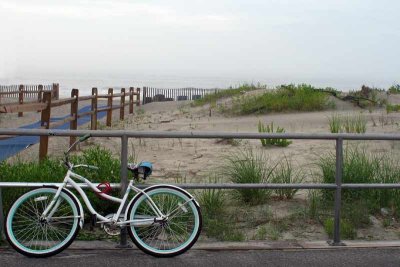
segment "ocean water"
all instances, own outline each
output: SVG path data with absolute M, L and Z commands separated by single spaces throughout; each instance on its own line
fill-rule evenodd
M 121 88 L 138 87 L 142 88 L 143 86 L 158 88 L 186 88 L 190 87 L 206 89 L 211 88 L 222 88 L 235 87 L 245 83 L 250 83 L 254 81 L 227 77 L 203 77 L 181 76 L 169 76 L 143 75 L 132 78 L 128 77 L 76 77 L 56 77 L 52 78 L 28 77 L 5 79 L 0 79 L 0 85 L 19 84 L 45 84 L 60 83 L 60 97 L 68 97 L 71 93 L 71 89 L 75 88 L 79 89 L 80 95 L 86 95 L 91 94 L 91 88 L 96 87 L 98 88 L 100 94 L 106 94 L 109 88 L 113 88 L 117 90 Z
M 159 88 L 185 88 L 190 87 L 207 89 L 212 88 L 221 88 L 236 87 L 245 83 L 251 83 L 255 84 L 259 83 L 271 88 L 281 84 L 300 83 L 307 83 L 319 87 L 333 87 L 339 90 L 346 91 L 358 89 L 364 84 L 380 87 L 390 86 L 392 82 L 384 81 L 363 82 L 361 79 L 320 79 L 316 78 L 300 79 L 296 79 L 288 77 L 251 77 L 229 76 L 211 76 L 169 75 L 117 75 L 104 75 L 100 76 L 86 75 L 71 75 L 55 76 L 49 77 L 49 75 L 16 77 L 12 78 L 0 79 L 0 85 L 19 84 L 43 84 L 60 83 L 60 97 L 70 97 L 71 89 L 75 88 L 79 89 L 81 95 L 90 95 L 92 87 L 97 87 L 100 94 L 105 94 L 110 87 L 118 90 L 121 88 L 138 87 L 142 88 L 143 86 Z

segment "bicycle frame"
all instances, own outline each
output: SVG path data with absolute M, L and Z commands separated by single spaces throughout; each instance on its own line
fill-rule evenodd
M 84 177 L 72 171 L 73 166 L 68 170 L 62 184 L 58 189 L 54 197 L 51 201 L 49 205 L 42 214 L 42 218 L 47 220 L 51 219 L 53 214 L 54 214 L 61 203 L 61 199 L 59 197 L 63 189 L 65 189 L 68 184 L 72 186 L 79 194 L 82 198 L 90 212 L 100 221 L 96 222 L 102 224 L 108 223 L 120 226 L 124 226 L 128 224 L 133 224 L 136 226 L 142 226 L 151 224 L 158 221 L 164 221 L 167 217 L 159 209 L 150 197 L 146 193 L 145 191 L 138 188 L 133 185 L 133 180 L 130 181 L 123 198 L 119 198 L 104 194 L 91 182 Z M 127 202 L 128 197 L 131 190 L 135 190 L 136 194 L 142 193 L 146 196 L 149 204 L 152 209 L 158 217 L 147 218 L 143 219 L 128 220 L 118 221 L 123 210 Z M 119 208 L 112 218 L 107 218 L 98 213 L 91 204 L 86 194 L 83 190 L 73 179 L 74 178 L 79 180 L 89 186 L 91 190 L 98 194 L 102 194 L 102 197 L 110 201 L 120 203 Z

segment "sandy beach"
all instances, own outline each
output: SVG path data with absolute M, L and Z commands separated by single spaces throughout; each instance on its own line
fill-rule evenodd
M 119 121 L 119 110 L 114 110 L 113 115 L 113 124 L 112 129 L 123 129 L 133 131 L 213 131 L 236 132 L 257 132 L 257 125 L 259 121 L 266 123 L 274 122 L 274 124 L 283 127 L 290 133 L 329 133 L 328 118 L 334 114 L 363 114 L 367 120 L 367 133 L 397 133 L 399 129 L 398 122 L 400 117 L 399 113 L 386 114 L 386 110 L 377 108 L 369 111 L 358 107 L 350 103 L 335 99 L 336 109 L 317 112 L 304 112 L 274 113 L 265 115 L 237 116 L 226 116 L 220 113 L 215 109 L 210 112 L 209 106 L 197 107 L 191 107 L 190 101 L 168 102 L 159 102 L 151 103 L 135 108 L 135 115 L 126 115 L 125 121 Z M 154 171 L 149 183 L 168 182 L 172 183 L 184 181 L 190 183 L 207 182 L 209 177 L 219 173 L 223 167 L 226 156 L 247 149 L 251 149 L 258 153 L 264 153 L 267 159 L 273 162 L 281 161 L 284 157 L 288 157 L 296 168 L 302 168 L 306 174 L 305 181 L 311 182 L 315 180 L 315 174 L 318 170 L 316 163 L 320 156 L 335 152 L 335 145 L 333 141 L 319 140 L 294 140 L 290 146 L 284 148 L 272 147 L 262 147 L 259 140 L 236 140 L 230 143 L 225 140 L 203 139 L 129 139 L 128 155 L 138 159 L 154 162 Z M 269 208 L 276 218 L 283 218 L 304 207 L 307 196 L 307 190 L 302 190 L 297 193 L 294 199 L 284 201 L 278 200 L 269 202 Z M 283 239 L 288 240 L 296 238 L 311 240 L 322 240 L 328 238 L 322 226 L 314 223 L 295 227 L 283 235 Z M 400 145 L 392 141 L 352 141 L 345 144 L 359 145 L 374 153 L 388 152 L 398 155 L 400 150 Z M 2 115 L 0 127 L 9 128 L 17 127 L 40 120 L 40 113 L 25 113 L 23 118 L 17 118 L 17 114 Z M 372 235 L 374 239 L 398 239 L 397 229 L 390 231 L 379 226 L 379 221 L 359 234 L 365 237 Z M 81 150 L 92 144 L 98 144 L 110 150 L 118 157 L 120 153 L 120 140 L 115 138 L 93 138 L 88 143 L 81 146 Z M 49 156 L 61 157 L 68 145 L 68 138 L 51 137 L 49 144 Z M 10 159 L 9 161 L 36 159 L 38 154 L 38 143 Z M 241 212 L 250 216 L 258 216 L 260 207 L 238 207 Z M 52 116 L 62 116 L 69 113 L 69 105 L 52 109 Z M 255 234 L 256 227 L 248 227 L 246 235 L 250 237 Z M 104 117 L 98 125 L 98 130 L 107 130 Z M 400 103 L 398 96 L 389 96 L 390 103 Z M 238 218 L 239 223 L 245 227 L 250 223 L 244 219 Z M 91 102 L 79 102 L 79 107 L 88 106 Z M 88 125 L 82 125 L 80 129 L 88 129 Z M 230 102 L 226 99 L 221 101 Z

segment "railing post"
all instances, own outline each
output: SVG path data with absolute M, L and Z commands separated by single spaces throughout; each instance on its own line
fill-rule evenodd
M 46 108 L 42 110 L 41 115 L 41 128 L 49 129 L 50 125 L 51 109 L 51 92 L 44 92 L 43 95 L 43 102 L 47 104 Z M 47 157 L 48 147 L 48 136 L 40 136 L 39 157 L 40 161 L 46 158 Z
M 121 183 L 120 181 L 121 187 L 121 192 L 120 190 L 121 197 L 123 197 L 125 193 L 128 186 L 127 168 L 128 160 L 128 137 L 124 134 L 121 138 L 121 164 L 120 175 Z M 125 226 L 121 228 L 120 239 L 120 243 L 117 247 L 121 248 L 125 248 L 130 247 L 130 246 L 127 241 L 127 230 L 126 226 Z M 123 214 L 124 214 L 126 207 L 124 207 L 123 210 Z
M 72 89 L 71 94 L 71 98 L 75 98 L 76 99 L 71 102 L 71 110 L 70 115 L 74 117 L 72 121 L 70 121 L 70 130 L 75 130 L 77 129 L 78 111 L 78 104 L 79 90 L 77 89 Z M 71 145 L 76 141 L 76 137 L 74 136 L 70 136 L 70 145 Z M 75 148 L 71 149 L 74 150 L 75 150 Z
M 137 88 L 137 104 L 135 105 L 140 106 L 141 106 L 140 98 L 140 94 L 141 90 L 140 88 Z
M 130 93 L 129 98 L 129 114 L 132 114 L 134 110 L 134 108 L 133 104 L 134 100 L 133 101 L 134 97 L 134 87 L 130 87 L 129 92 Z
M 111 127 L 112 117 L 112 111 L 113 95 L 113 90 L 114 89 L 110 88 L 108 90 L 108 98 L 107 105 L 108 109 L 107 112 L 106 125 L 109 127 Z
M 121 88 L 120 106 L 120 120 L 124 120 L 124 116 L 125 104 L 125 88 Z
M 336 186 L 334 202 L 334 229 L 332 246 L 344 246 L 345 244 L 341 242 L 340 235 L 340 230 L 341 208 L 341 193 L 342 187 L 343 165 L 343 138 L 336 138 L 336 165 L 335 180 Z
M 23 93 L 24 87 L 24 85 L 19 85 L 19 104 L 22 105 L 23 103 L 24 91 Z M 23 112 L 18 112 L 18 117 L 23 117 Z
M 91 112 L 92 110 L 91 119 L 91 130 L 97 130 L 97 110 L 98 96 L 98 92 L 97 88 L 92 88 L 92 97 L 93 97 L 91 101 Z
M 4 219 L 3 206 L 2 193 L 2 189 L 0 186 L 0 240 L 4 240 L 5 239 L 4 230 Z

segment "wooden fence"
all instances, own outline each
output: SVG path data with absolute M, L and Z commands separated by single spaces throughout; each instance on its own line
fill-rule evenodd
M 19 104 L 37 102 L 41 102 L 43 97 L 43 92 L 51 92 L 52 99 L 59 100 L 59 83 L 54 83 L 50 85 L 0 85 L 0 105 L 3 98 L 18 98 Z M 25 101 L 26 98 L 34 99 L 36 100 Z M 23 112 L 19 113 L 19 117 L 23 117 Z
M 53 100 L 52 96 L 53 96 L 52 92 L 43 92 L 43 97 L 40 102 L 21 103 L 12 103 L 0 105 L 0 113 L 41 112 L 41 129 L 50 129 L 55 128 L 69 122 L 71 130 L 76 130 L 78 125 L 78 118 L 90 115 L 91 117 L 91 130 L 97 130 L 97 112 L 107 111 L 106 122 L 107 127 L 112 125 L 112 112 L 117 109 L 119 110 L 120 120 L 124 120 L 125 112 L 125 107 L 129 105 L 129 112 L 131 115 L 134 111 L 134 104 L 140 107 L 140 88 L 130 87 L 128 92 L 123 87 L 120 93 L 114 94 L 113 88 L 108 89 L 108 94 L 100 95 L 99 96 L 97 88 L 92 88 L 92 94 L 88 96 L 79 96 L 79 89 L 72 89 L 71 94 L 71 98 L 59 99 Z M 70 115 L 64 119 L 56 122 L 51 122 L 51 114 L 52 108 L 70 104 Z M 48 136 L 40 136 L 39 157 L 40 160 L 44 159 L 47 155 L 48 149 Z M 91 99 L 91 110 L 83 113 L 78 113 L 78 107 L 79 101 L 86 101 Z M 107 106 L 99 108 L 98 105 L 98 99 L 107 99 Z M 114 105 L 113 100 L 115 98 L 120 98 L 120 102 L 119 105 Z M 74 143 L 77 137 L 70 137 L 70 144 Z
M 218 92 L 221 89 L 208 89 L 190 88 L 168 89 L 164 89 L 148 87 L 143 87 L 143 94 L 142 103 L 145 104 L 153 102 L 173 101 L 194 100 L 205 97 L 204 95 Z

